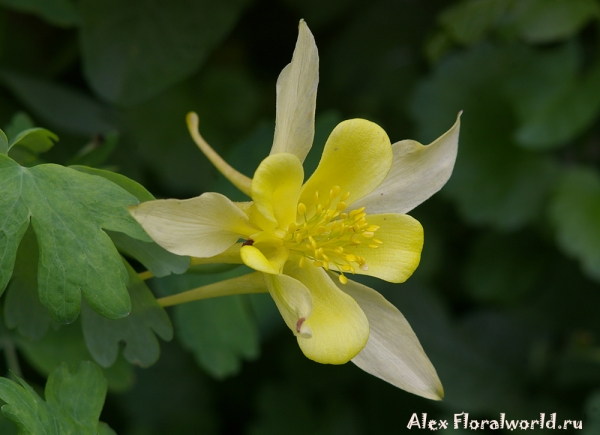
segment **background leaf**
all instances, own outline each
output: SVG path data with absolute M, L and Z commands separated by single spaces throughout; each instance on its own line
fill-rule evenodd
M 558 244 L 566 253 L 579 259 L 585 272 L 594 279 L 600 280 L 600 178 L 596 172 L 586 168 L 574 168 L 565 172 L 561 179 L 551 205 L 550 216 L 556 228 L 556 236 Z
M 33 389 L 22 380 L 18 379 L 19 383 L 3 378 L 0 379 L 0 396 L 7 404 L 2 407 L 3 414 L 15 423 L 23 434 L 54 434 L 58 435 L 69 434 L 96 435 L 98 430 L 98 419 L 103 406 L 106 393 L 106 380 L 102 377 L 102 372 L 95 364 L 88 362 L 82 362 L 76 373 L 71 374 L 65 364 L 58 366 L 52 373 L 48 379 L 45 392 L 46 402 L 41 399 Z M 81 400 L 81 396 L 85 396 L 86 400 Z
M 76 4 L 73 0 L 1 0 L 0 3 L 4 6 L 28 13 L 32 13 L 39 16 L 52 23 L 61 26 L 70 26 L 78 24 L 80 20 L 79 13 Z
M 219 380 L 239 372 L 243 360 L 251 360 L 257 357 L 259 352 L 258 341 L 258 333 L 251 309 L 248 298 L 241 296 L 234 296 L 193 302 L 176 306 L 174 310 L 174 318 L 176 335 L 181 341 L 184 347 L 193 352 L 197 363 L 209 373 Z M 230 271 L 213 275 L 173 275 L 160 282 L 160 287 L 174 293 L 189 290 L 204 285 L 242 275 L 249 272 L 243 266 Z
M 123 355 L 130 363 L 144 367 L 150 366 L 158 359 L 160 351 L 159 344 L 155 334 L 168 341 L 172 339 L 173 331 L 170 321 L 165 311 L 156 301 L 149 289 L 128 264 L 126 264 L 129 277 L 129 283 L 128 287 L 132 305 L 130 314 L 123 319 L 111 320 L 101 316 L 84 304 L 82 308 L 82 327 L 87 347 L 94 358 L 102 367 L 109 367 L 116 361 L 120 343 L 124 343 Z
M 167 1 L 134 0 L 124 4 L 116 0 L 101 2 L 84 0 L 81 5 L 83 20 L 81 38 L 86 76 L 97 93 L 109 101 L 126 105 L 136 104 L 179 82 L 197 70 L 212 48 L 226 33 L 240 12 L 245 2 L 241 0 L 232 0 L 216 3 L 208 1 L 185 1 L 169 6 Z

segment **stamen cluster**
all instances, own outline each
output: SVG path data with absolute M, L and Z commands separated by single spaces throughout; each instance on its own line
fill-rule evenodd
M 368 266 L 364 258 L 353 253 L 353 248 L 364 243 L 371 248 L 378 248 L 383 242 L 373 236 L 379 227 L 375 225 L 369 225 L 366 219 L 367 214 L 364 207 L 345 213 L 347 206 L 345 200 L 349 197 L 350 192 L 341 193 L 340 186 L 333 186 L 324 202 L 320 201 L 319 191 L 315 192 L 312 203 L 309 208 L 305 203 L 299 203 L 297 207 L 298 218 L 296 224 L 290 224 L 285 237 L 285 244 L 288 249 L 301 253 L 299 266 L 304 267 L 307 263 L 330 270 L 336 270 L 340 272 L 339 281 L 344 284 L 348 281 L 343 272 L 355 273 L 357 267 L 363 270 L 367 270 Z

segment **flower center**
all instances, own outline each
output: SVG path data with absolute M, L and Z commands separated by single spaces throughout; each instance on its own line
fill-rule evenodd
M 384 242 L 373 237 L 379 228 L 377 225 L 369 225 L 366 219 L 367 215 L 363 207 L 345 213 L 347 206 L 345 201 L 349 196 L 349 192 L 341 194 L 339 186 L 333 186 L 324 201 L 320 199 L 319 192 L 315 192 L 312 204 L 299 203 L 297 208 L 298 216 L 297 223 L 289 226 L 284 241 L 286 247 L 301 254 L 299 266 L 303 267 L 308 264 L 328 270 L 332 269 L 340 272 L 339 280 L 343 285 L 348 281 L 343 272 L 355 273 L 356 269 L 367 270 L 368 266 L 364 258 L 353 253 L 353 249 L 359 245 L 365 245 L 371 248 L 377 248 Z M 307 209 L 312 211 L 307 215 Z

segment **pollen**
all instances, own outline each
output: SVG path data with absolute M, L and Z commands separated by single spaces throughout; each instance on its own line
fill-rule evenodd
M 351 192 L 343 192 L 339 186 L 334 186 L 326 193 L 321 195 L 318 191 L 313 194 L 313 203 L 299 203 L 297 207 L 297 221 L 289 225 L 284 241 L 287 248 L 300 254 L 299 267 L 309 265 L 339 272 L 338 280 L 343 284 L 347 283 L 346 273 L 355 273 L 357 269 L 368 271 L 368 265 L 363 257 L 354 252 L 357 246 L 367 247 L 375 250 L 384 242 L 374 237 L 380 226 L 368 224 L 368 216 L 364 207 L 348 211 L 346 201 Z

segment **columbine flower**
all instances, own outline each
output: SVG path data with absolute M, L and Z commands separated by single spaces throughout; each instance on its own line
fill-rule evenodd
M 350 275 L 358 274 L 374 276 L 394 283 L 404 282 L 418 266 L 423 243 L 423 229 L 417 220 L 405 214 L 440 189 L 450 176 L 456 156 L 459 122 L 428 147 L 409 140 L 391 144 L 386 133 L 377 124 L 361 119 L 345 120 L 335 128 L 327 141 L 318 167 L 305 183 L 302 162 L 312 146 L 318 70 L 318 56 L 313 37 L 305 23 L 301 20 L 298 40 L 292 61 L 282 72 L 277 83 L 277 108 L 274 141 L 270 155 L 259 165 L 252 180 L 234 170 L 215 153 L 199 134 L 196 114 L 188 114 L 188 126 L 196 143 L 219 170 L 253 200 L 246 203 L 235 203 L 219 193 L 207 193 L 189 200 L 160 200 L 147 202 L 131 208 L 131 213 L 157 243 L 173 253 L 192 256 L 207 262 L 243 263 L 257 271 L 244 277 L 207 286 L 171 301 L 163 301 L 164 305 L 213 296 L 269 291 L 285 322 L 297 338 L 301 350 L 309 358 L 320 363 L 341 364 L 351 360 L 362 369 L 406 390 L 431 399 L 441 399 L 444 391 L 435 371 L 408 323 L 399 311 L 374 290 L 348 279 Z

